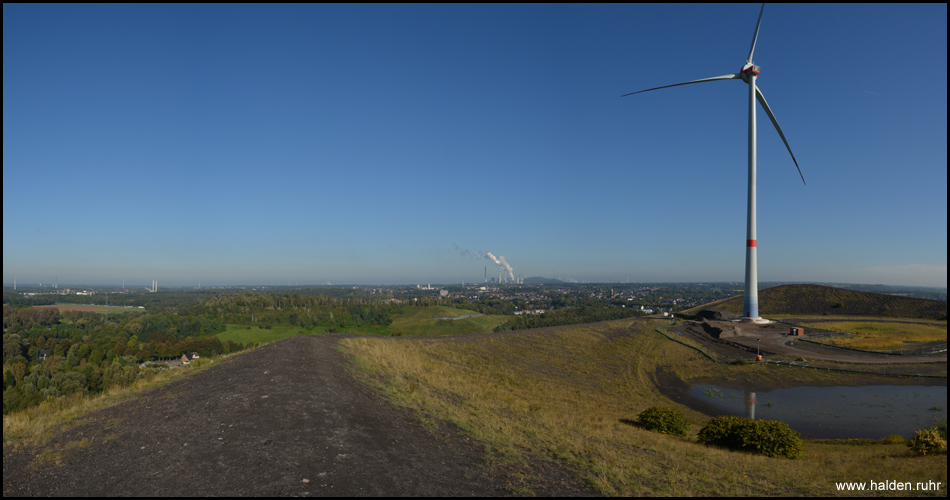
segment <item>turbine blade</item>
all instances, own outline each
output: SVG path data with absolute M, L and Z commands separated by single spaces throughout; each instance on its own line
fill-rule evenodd
M 762 106 L 772 122 L 781 138 L 782 139 L 796 166 L 804 184 L 806 183 L 800 169 L 789 145 L 773 113 L 767 103 L 760 89 L 756 85 L 756 96 L 758 101 Z
M 707 78 L 681 83 L 659 87 L 648 89 L 626 94 L 622 95 L 621 97 L 640 93 L 659 89 L 673 87 L 682 85 L 706 82 L 711 81 L 734 79 L 739 79 L 741 75 L 735 74 L 729 74 L 720 76 Z
M 764 11 L 764 2 L 760 10 L 760 13 L 755 30 L 753 40 L 751 46 L 749 55 L 747 60 L 747 64 L 751 64 L 754 50 L 757 39 L 758 34 L 762 16 L 762 14 Z

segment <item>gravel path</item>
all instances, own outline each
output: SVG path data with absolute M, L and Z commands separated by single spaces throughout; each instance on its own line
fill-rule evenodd
M 273 343 L 187 378 L 147 392 L 128 402 L 90 414 L 82 423 L 53 438 L 44 448 L 3 452 L 3 495 L 123 496 L 165 495 L 230 496 L 405 496 L 508 496 L 512 490 L 543 495 L 591 495 L 566 471 L 545 461 L 511 470 L 486 464 L 482 448 L 445 424 L 434 430 L 424 429 L 411 415 L 385 402 L 345 372 L 343 355 L 334 347 L 340 335 L 296 337 Z M 43 451 L 64 451 L 60 458 L 40 458 Z M 535 477 L 522 485 L 510 478 Z

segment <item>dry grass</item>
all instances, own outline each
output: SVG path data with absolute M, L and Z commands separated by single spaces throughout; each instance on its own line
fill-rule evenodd
M 896 323 L 864 322 L 857 321 L 853 322 L 837 322 L 815 323 L 808 326 L 820 329 L 843 333 L 851 333 L 846 337 L 836 337 L 820 340 L 820 342 L 852 348 L 863 349 L 891 349 L 900 348 L 909 343 L 915 343 L 947 341 L 947 328 L 945 322 L 943 325 L 920 323 Z
M 753 377 L 762 381 L 797 378 L 803 381 L 845 376 L 803 370 L 790 371 L 763 365 L 733 366 L 711 363 L 698 352 L 671 341 L 653 331 L 656 321 L 622 320 L 608 324 L 588 325 L 557 330 L 516 332 L 503 336 L 457 339 L 346 339 L 342 343 L 359 375 L 393 401 L 426 417 L 450 421 L 481 442 L 495 459 L 519 461 L 526 457 L 541 457 L 568 464 L 588 483 L 607 495 L 837 495 L 834 482 L 896 479 L 902 481 L 942 481 L 946 495 L 946 457 L 911 457 L 904 445 L 849 446 L 844 444 L 808 443 L 804 460 L 777 459 L 704 447 L 695 442 L 695 434 L 709 418 L 669 399 L 658 388 L 657 371 L 668 370 L 683 380 L 709 376 L 724 379 Z M 660 435 L 629 424 L 641 410 L 654 405 L 677 407 L 686 414 L 693 426 L 690 438 Z

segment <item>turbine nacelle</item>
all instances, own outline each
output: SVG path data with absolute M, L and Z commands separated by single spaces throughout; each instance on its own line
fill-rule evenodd
M 743 81 L 747 82 L 750 75 L 754 76 L 758 76 L 760 71 L 760 67 L 751 63 L 746 63 L 742 68 L 740 72 L 739 76 Z

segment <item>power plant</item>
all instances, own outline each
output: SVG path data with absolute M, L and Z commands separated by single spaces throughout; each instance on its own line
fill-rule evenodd
M 479 260 L 483 256 L 493 261 L 498 267 L 499 274 L 496 283 L 501 284 L 519 284 L 523 282 L 523 278 L 519 277 L 516 278 L 513 272 L 513 268 L 507 263 L 504 256 L 496 256 L 490 251 L 483 254 L 479 251 L 474 252 L 460 248 L 457 244 L 453 244 L 456 250 L 464 257 L 474 257 Z M 487 275 L 487 266 L 485 266 L 484 273 L 484 283 L 488 283 L 489 279 Z
M 507 262 L 503 256 L 498 256 L 497 258 L 490 252 L 486 252 L 485 256 L 491 259 L 494 263 L 498 265 L 499 271 L 499 275 L 497 283 L 502 284 L 517 284 L 521 283 L 521 278 L 516 278 L 513 273 L 513 269 Z M 486 279 L 487 277 L 487 266 L 486 268 Z

